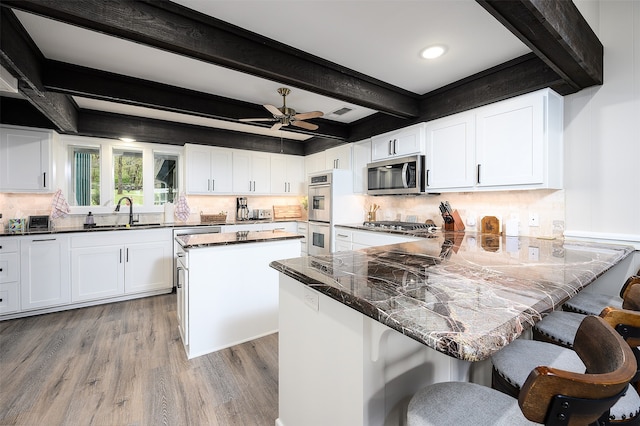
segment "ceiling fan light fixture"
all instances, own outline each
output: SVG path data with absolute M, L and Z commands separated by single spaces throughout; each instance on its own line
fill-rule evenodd
M 428 47 L 427 47 L 420 52 L 420 57 L 424 59 L 434 59 L 439 57 L 445 54 L 447 50 L 447 47 L 443 45 L 433 45 Z

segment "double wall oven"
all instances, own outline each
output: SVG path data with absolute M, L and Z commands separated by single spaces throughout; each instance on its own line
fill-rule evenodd
M 317 255 L 328 254 L 331 252 L 332 216 L 332 171 L 309 175 L 308 189 L 309 223 L 308 230 L 309 234 L 308 239 L 308 255 Z

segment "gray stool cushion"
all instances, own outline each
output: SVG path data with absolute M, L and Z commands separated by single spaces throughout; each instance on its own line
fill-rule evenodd
M 604 308 L 610 306 L 616 308 L 622 308 L 623 299 L 618 296 L 611 296 L 602 294 L 581 292 L 563 304 L 565 307 L 571 310 L 588 315 L 599 315 Z
M 409 402 L 407 417 L 407 426 L 442 425 L 471 426 L 505 426 L 538 425 L 526 419 L 520 409 L 517 400 L 500 392 L 487 387 L 472 383 L 456 382 L 445 382 L 428 386 L 418 391 Z
M 497 372 L 510 383 L 520 389 L 524 384 L 530 372 L 538 366 L 548 366 L 578 373 L 585 373 L 586 367 L 574 351 L 549 343 L 522 339 L 518 339 L 492 356 L 493 365 Z M 629 386 L 626 394 L 617 401 L 610 411 L 610 419 L 615 420 L 628 419 L 640 415 L 640 397 L 633 387 Z
M 545 316 L 543 319 L 534 325 L 534 329 L 550 339 L 567 346 L 572 347 L 577 330 L 580 324 L 586 315 L 573 312 L 559 311 L 554 311 Z

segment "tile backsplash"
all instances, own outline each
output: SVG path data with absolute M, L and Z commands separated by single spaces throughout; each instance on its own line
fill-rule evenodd
M 508 220 L 518 221 L 518 231 L 519 235 L 538 236 L 560 236 L 564 229 L 565 198 L 564 190 L 534 190 L 532 191 L 516 191 L 453 193 L 438 195 L 404 196 L 356 196 L 353 201 L 362 204 L 362 221 L 366 220 L 368 206 L 374 203 L 380 206 L 376 216 L 376 220 L 415 220 L 421 222 L 431 219 L 438 225 L 442 225 L 443 221 L 438 208 L 441 201 L 449 201 L 453 209 L 458 210 L 468 232 L 479 232 L 481 220 L 484 216 L 494 216 L 498 218 L 504 231 L 504 223 Z M 0 212 L 5 226 L 11 218 L 50 214 L 53 194 L 26 194 L 0 193 Z M 234 196 L 194 196 L 187 196 L 191 214 L 188 222 L 199 222 L 200 211 L 208 215 L 227 211 L 227 221 L 232 222 L 235 218 L 236 200 Z M 304 196 L 248 196 L 249 209 L 268 209 L 275 205 L 304 205 Z M 55 225 L 61 227 L 82 225 L 85 215 L 79 214 L 56 220 Z M 96 221 L 107 223 L 118 220 L 122 221 L 126 214 L 121 213 L 117 215 L 108 213 L 103 215 L 96 215 Z M 157 222 L 163 220 L 163 213 L 140 214 L 140 222 Z M 532 212 L 539 216 L 539 227 L 529 227 L 529 216 Z M 307 211 L 302 207 L 303 220 L 307 219 Z

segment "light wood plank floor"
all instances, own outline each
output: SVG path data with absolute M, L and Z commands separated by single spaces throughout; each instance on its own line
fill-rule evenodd
M 278 412 L 278 342 L 275 334 L 191 360 L 187 360 L 178 332 L 175 308 L 175 293 L 123 302 L 0 322 L 0 425 L 170 425 L 174 426 L 191 425 L 274 425 Z

